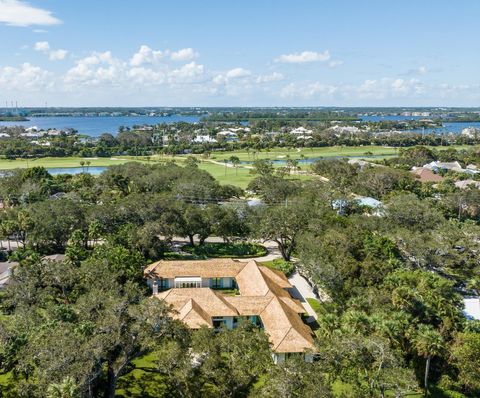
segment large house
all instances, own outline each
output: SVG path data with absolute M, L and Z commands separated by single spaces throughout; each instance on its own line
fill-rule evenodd
M 291 355 L 302 355 L 306 361 L 312 361 L 315 348 L 311 329 L 302 321 L 301 316 L 305 311 L 301 303 L 291 297 L 289 290 L 293 288 L 284 274 L 258 264 L 254 261 L 241 262 L 230 259 L 217 259 L 213 260 L 185 261 L 159 261 L 148 266 L 145 270 L 145 275 L 155 297 L 164 300 L 174 308 L 174 317 L 184 322 L 189 328 L 196 329 L 203 327 L 218 328 L 222 325 L 228 328 L 235 328 L 240 319 L 248 319 L 264 329 L 270 340 L 274 362 L 281 362 Z

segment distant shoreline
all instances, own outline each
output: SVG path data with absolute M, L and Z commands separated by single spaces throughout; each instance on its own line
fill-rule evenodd
M 31 120 L 27 118 L 22 116 L 0 116 L 0 122 L 15 122 L 17 121 L 21 122 L 27 121 Z

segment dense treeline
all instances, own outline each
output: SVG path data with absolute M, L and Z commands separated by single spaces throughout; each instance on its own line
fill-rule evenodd
M 423 386 L 427 391 L 449 390 L 466 397 L 479 395 L 480 324 L 463 316 L 462 294 L 479 294 L 480 284 L 480 194 L 478 190 L 459 190 L 450 184 L 423 185 L 405 171 L 384 166 L 360 167 L 339 159 L 317 161 L 311 171 L 325 178 L 306 181 L 291 179 L 266 160 L 256 161 L 252 172 L 256 176 L 247 189 L 263 199 L 263 205 L 250 207 L 238 198 L 246 194 L 237 188 L 219 185 L 208 173 L 198 170 L 194 161 L 184 168 L 173 164 L 142 165 L 135 163 L 111 167 L 97 179 L 87 174 L 51 177 L 42 167 L 18 171 L 0 180 L 0 192 L 5 207 L 0 220 L 1 235 L 18 241 L 21 247 L 10 256 L 20 262 L 8 288 L 0 297 L 0 386 L 3 396 L 56 397 L 95 396 L 147 396 L 170 397 L 315 397 L 344 396 L 402 396 Z M 234 331 L 191 333 L 172 319 L 160 300 L 151 300 L 141 272 L 147 262 L 172 256 L 174 236 L 184 237 L 192 245 L 202 245 L 208 236 L 219 236 L 230 242 L 248 238 L 275 240 L 285 261 L 296 258 L 295 267 L 313 283 L 323 300 L 318 304 L 317 361 L 311 364 L 291 360 L 277 367 L 271 363 L 267 338 L 262 331 L 247 323 Z M 369 195 L 384 203 L 378 210 L 356 204 L 356 195 Z M 40 259 L 42 255 L 65 251 L 68 260 L 60 263 Z M 148 371 L 134 367 L 148 358 Z
M 106 157 L 123 155 L 136 156 L 150 156 L 156 154 L 181 154 L 185 153 L 206 154 L 216 151 L 243 149 L 267 150 L 276 147 L 313 147 L 340 146 L 365 146 L 368 153 L 368 145 L 382 145 L 402 148 L 420 145 L 440 147 L 447 147 L 453 145 L 478 145 L 480 137 L 475 138 L 457 134 L 439 135 L 434 133 L 424 134 L 412 132 L 395 133 L 381 132 L 386 128 L 395 128 L 404 129 L 410 127 L 401 123 L 397 127 L 396 122 L 366 123 L 369 130 L 361 130 L 355 133 L 332 131 L 330 122 L 315 123 L 307 123 L 300 121 L 289 121 L 273 119 L 254 121 L 249 126 L 250 131 L 237 131 L 238 140 L 227 140 L 221 136 L 217 136 L 218 130 L 232 128 L 229 124 L 200 123 L 196 124 L 182 122 L 169 125 L 159 125 L 146 129 L 139 127 L 130 128 L 120 127 L 117 136 L 106 132 L 97 138 L 87 137 L 72 133 L 33 140 L 37 143 L 32 146 L 32 139 L 20 135 L 25 131 L 19 127 L 0 128 L 0 132 L 8 133 L 12 137 L 0 139 L 0 155 L 10 159 L 18 158 L 57 157 L 77 156 L 82 157 Z M 300 139 L 289 133 L 293 128 L 304 126 L 312 130 L 312 136 L 308 139 Z M 216 139 L 214 143 L 198 143 L 193 140 L 199 135 L 206 135 Z M 422 122 L 411 122 L 413 127 L 418 128 Z

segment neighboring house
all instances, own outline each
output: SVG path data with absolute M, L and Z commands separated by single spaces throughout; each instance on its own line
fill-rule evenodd
M 384 204 L 380 201 L 372 197 L 356 196 L 352 199 L 338 199 L 331 201 L 332 209 L 337 210 L 337 215 L 346 215 L 349 209 L 354 205 L 368 208 L 372 210 L 371 214 L 375 216 L 382 217 L 385 215 L 385 211 Z
M 313 131 L 311 130 L 309 130 L 303 127 L 299 127 L 295 129 L 291 131 L 290 130 L 290 134 L 294 136 L 298 139 L 311 139 L 312 137 Z
M 255 261 L 241 262 L 230 259 L 212 259 L 214 260 L 174 261 L 159 261 L 148 266 L 144 273 L 155 297 L 165 300 L 177 312 L 172 316 L 183 321 L 189 328 L 196 329 L 201 327 L 218 328 L 222 325 L 230 329 L 235 327 L 240 319 L 247 319 L 264 329 L 271 343 L 273 359 L 275 363 L 281 362 L 291 355 L 302 355 L 305 361 L 312 361 L 315 348 L 312 331 L 302 320 L 300 315 L 306 311 L 299 301 L 292 298 L 289 292 L 293 287 L 283 273 L 258 265 Z M 234 295 L 222 294 L 222 289 L 235 289 L 239 293 Z
M 337 134 L 357 134 L 361 132 L 361 131 L 358 127 L 352 126 L 347 126 L 335 125 L 331 127 L 326 130 L 333 132 Z
M 12 262 L 8 261 L 6 262 L 0 262 L 0 289 L 4 288 L 9 284 L 10 278 L 12 274 L 15 267 L 18 266 L 18 262 Z
M 477 165 L 473 164 L 470 164 L 465 167 L 467 168 L 465 169 L 474 171 L 478 172 L 479 171 Z
M 439 175 L 434 173 L 431 169 L 423 167 L 414 167 L 411 173 L 415 175 L 422 183 L 433 182 L 440 182 L 444 179 L 443 177 Z
M 217 143 L 217 141 L 216 139 L 211 137 L 208 135 L 197 135 L 193 140 L 194 143 Z
M 57 192 L 57 193 L 50 195 L 49 198 L 51 200 L 57 200 L 62 198 L 66 196 L 68 194 L 64 192 Z
M 462 130 L 461 135 L 465 136 L 469 138 L 477 138 L 480 133 L 480 129 L 473 127 L 469 127 Z
M 353 158 L 348 160 L 348 164 L 354 165 L 358 165 L 362 171 L 365 167 L 385 167 L 382 165 L 371 162 L 366 161 L 361 159 L 355 158 Z
M 370 197 L 358 196 L 360 197 L 356 197 L 354 201 L 357 205 L 361 207 L 370 209 L 370 214 L 377 217 L 384 217 L 385 215 L 385 209 L 384 204 L 380 201 L 374 198 Z
M 52 254 L 54 255 L 49 255 L 42 257 L 42 260 L 52 261 L 57 262 L 61 262 L 66 260 L 66 255 L 64 254 Z
M 238 135 L 236 132 L 228 131 L 230 130 L 225 130 L 217 133 L 217 137 L 223 137 L 224 141 L 227 142 L 238 142 Z
M 432 162 L 425 165 L 423 167 L 431 170 L 435 172 L 442 170 L 446 171 L 450 170 L 459 172 L 463 172 L 465 171 L 462 167 L 460 163 L 458 161 L 452 162 L 448 162 L 432 161 Z
M 467 318 L 472 319 L 480 320 L 480 297 L 470 297 L 468 298 L 464 298 L 464 313 Z
M 462 189 L 466 189 L 472 186 L 476 188 L 480 189 L 480 181 L 470 180 L 472 179 L 468 179 L 466 180 L 456 181 L 455 184 L 456 187 Z

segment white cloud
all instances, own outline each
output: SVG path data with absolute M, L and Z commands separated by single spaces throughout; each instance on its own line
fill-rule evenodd
M 306 84 L 301 84 L 291 83 L 281 89 L 280 96 L 283 98 L 296 98 L 309 99 L 320 96 L 320 97 L 331 96 L 339 91 L 339 87 L 334 85 L 319 83 L 321 82 L 315 82 L 304 85 Z
M 212 81 L 214 84 L 223 85 L 229 84 L 232 81 L 238 79 L 244 79 L 250 77 L 252 74 L 249 70 L 239 67 L 228 70 L 227 72 L 219 74 L 213 77 Z
M 418 69 L 418 73 L 421 75 L 425 75 L 428 71 L 428 68 L 425 66 L 420 66 Z
M 63 60 L 67 57 L 68 51 L 63 49 L 53 50 L 51 49 L 50 44 L 46 41 L 42 41 L 40 42 L 36 42 L 34 48 L 37 51 L 39 51 L 49 55 L 49 59 L 53 61 Z
M 68 70 L 64 77 L 64 81 L 69 87 L 77 84 L 86 85 L 91 85 L 116 84 L 121 76 L 125 67 L 125 63 L 113 57 L 110 51 L 103 52 L 95 52 L 84 58 L 76 61 L 76 66 Z
M 144 84 L 148 85 L 155 84 L 160 84 L 164 83 L 165 79 L 165 74 L 160 71 L 154 71 L 154 70 L 142 67 L 135 67 L 130 69 L 127 73 L 128 75 L 135 83 L 144 85 Z
M 248 70 L 243 68 L 237 67 L 239 68 L 235 68 L 228 71 L 225 76 L 229 79 L 232 79 L 243 78 L 251 75 L 251 72 Z
M 273 72 L 273 73 L 265 75 L 260 75 L 256 78 L 256 82 L 259 83 L 267 83 L 279 81 L 284 80 L 285 78 L 283 74 L 277 72 Z
M 154 63 L 163 58 L 165 54 L 159 50 L 152 50 L 149 46 L 145 45 L 141 45 L 139 51 L 133 55 L 129 63 L 133 66 L 141 66 L 141 65 Z
M 19 68 L 8 66 L 0 67 L 0 89 L 5 91 L 9 90 L 24 91 L 36 91 L 47 87 L 52 84 L 51 75 L 50 73 L 37 66 L 32 65 L 29 63 L 23 63 Z
M 322 52 L 304 51 L 300 53 L 285 54 L 280 56 L 276 61 L 283 63 L 294 63 L 296 64 L 312 62 L 326 62 L 331 60 L 331 56 L 328 50 Z
M 35 25 L 44 26 L 54 25 L 62 23 L 59 19 L 53 16 L 51 11 L 46 10 L 32 6 L 25 2 L 20 0 L 0 0 L 0 23 L 4 23 L 11 26 L 18 26 L 23 27 Z
M 344 62 L 341 60 L 332 60 L 328 63 L 329 67 L 333 68 L 343 65 Z
M 402 98 L 419 96 L 425 92 L 425 85 L 420 80 L 412 78 L 413 79 L 403 79 L 399 78 L 395 79 L 389 78 L 384 78 L 380 79 L 372 79 L 366 80 L 358 86 L 355 90 L 358 96 L 362 98 L 382 99 L 387 98 Z
M 66 57 L 68 53 L 68 51 L 63 49 L 59 49 L 57 50 L 52 50 L 49 54 L 49 59 L 54 61 L 59 60 L 64 60 Z
M 198 57 L 198 53 L 197 53 L 191 48 L 184 48 L 170 54 L 170 58 L 174 61 L 186 61 L 194 59 Z
M 203 78 L 204 74 L 204 66 L 200 65 L 193 61 L 187 64 L 186 64 L 179 68 L 174 70 L 169 73 L 169 81 L 172 83 L 180 83 L 178 84 L 187 83 L 197 82 L 199 78 Z
M 37 51 L 46 52 L 50 50 L 50 46 L 48 42 L 47 41 L 43 41 L 41 42 L 36 42 L 34 48 Z

